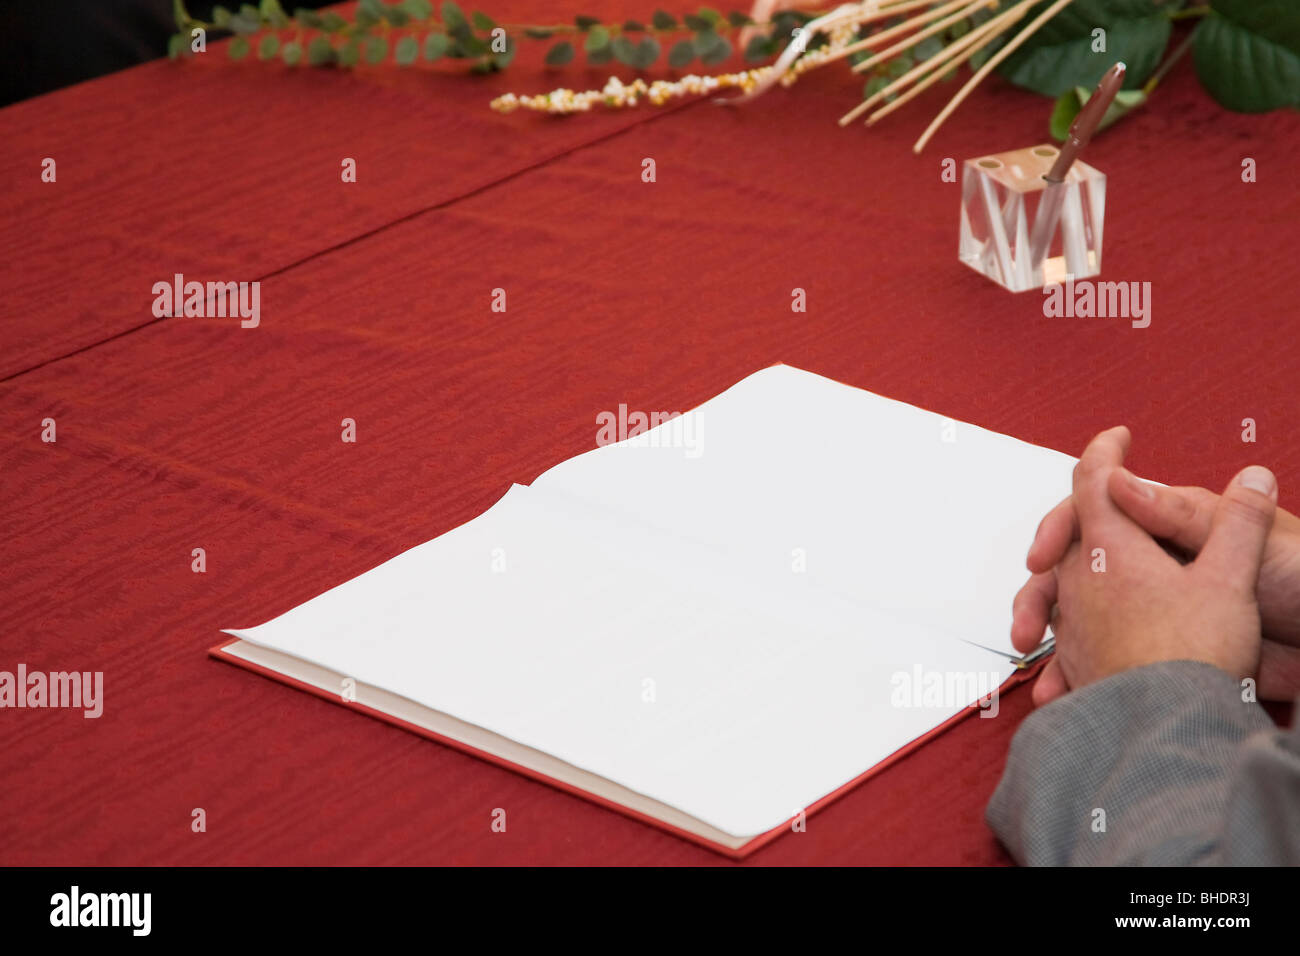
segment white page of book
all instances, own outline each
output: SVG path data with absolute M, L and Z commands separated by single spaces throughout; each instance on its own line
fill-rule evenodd
M 601 447 L 555 466 L 532 482 L 535 491 L 559 494 L 679 535 L 727 556 L 728 566 L 762 590 L 824 588 L 860 605 L 926 621 L 934 629 L 1014 656 L 1009 637 L 1012 597 L 1028 577 L 1023 560 L 1041 517 L 1071 492 L 1072 457 L 911 406 L 789 366 L 775 366 L 756 373 L 682 417 L 619 444 Z
M 762 834 L 829 794 L 998 686 L 1013 670 L 1005 660 L 934 631 L 924 617 L 903 620 L 826 595 L 793 602 L 788 591 L 765 594 L 707 553 L 686 547 L 679 538 L 615 521 L 517 485 L 487 513 L 259 626 L 227 633 L 302 658 L 534 747 L 672 806 L 737 837 Z M 960 682 L 940 694 L 934 677 Z

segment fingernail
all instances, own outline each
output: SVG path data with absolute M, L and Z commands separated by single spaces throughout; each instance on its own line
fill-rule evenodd
M 1125 479 L 1136 492 L 1143 497 L 1149 499 L 1154 498 L 1155 494 L 1154 489 L 1146 482 L 1139 479 L 1133 474 L 1126 469 L 1122 469 Z
M 1252 465 L 1244 470 L 1240 475 L 1238 481 L 1244 487 L 1256 491 L 1272 498 L 1276 496 L 1277 486 L 1275 478 L 1271 471 L 1261 466 Z

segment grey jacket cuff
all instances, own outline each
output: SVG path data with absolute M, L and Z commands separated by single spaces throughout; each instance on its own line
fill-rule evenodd
M 1232 780 L 1247 756 L 1242 743 L 1253 734 L 1277 731 L 1258 703 L 1244 703 L 1242 686 L 1228 674 L 1206 663 L 1176 660 L 1127 671 L 1065 695 L 1026 718 L 1013 739 L 1004 775 L 985 813 L 989 824 L 1017 860 L 1030 865 L 1097 864 L 1172 865 L 1221 862 Z

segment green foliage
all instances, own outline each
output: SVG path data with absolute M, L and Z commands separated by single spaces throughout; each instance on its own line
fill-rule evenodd
M 1197 27 L 1193 51 L 1196 71 L 1203 85 L 1219 103 L 1230 109 L 1243 112 L 1262 112 L 1286 106 L 1300 106 L 1300 0 L 1211 0 L 1212 10 Z
M 1158 65 L 1169 40 L 1171 25 L 1168 15 L 1169 4 L 1160 0 L 1076 0 L 1043 26 L 998 67 L 998 72 L 1015 84 L 1054 98 L 1076 86 L 1094 87 L 1104 72 L 1119 60 L 1127 65 L 1125 88 L 1135 88 L 1142 85 Z M 1098 30 L 1104 31 L 1105 50 L 1093 51 L 1103 38 L 1093 34 Z M 1036 4 L 1026 15 L 1026 21 L 1041 11 Z
M 547 53 L 545 57 L 545 65 L 556 67 L 567 65 L 574 59 L 575 51 L 573 44 L 566 40 L 554 45 Z
M 748 64 L 770 60 L 789 45 L 793 29 L 806 25 L 814 14 L 800 10 L 778 10 L 764 27 L 739 10 L 724 13 L 707 6 L 679 17 L 657 8 L 646 22 L 636 19 L 605 24 L 597 17 L 579 13 L 569 25 L 521 27 L 493 50 L 494 18 L 480 10 L 467 14 L 455 0 L 360 0 L 351 14 L 297 8 L 286 14 L 285 0 L 262 0 L 214 7 L 210 24 L 193 18 L 182 0 L 171 0 L 177 32 L 168 38 L 168 55 L 176 59 L 190 54 L 190 30 L 201 27 L 233 34 L 227 48 L 230 58 L 281 59 L 288 64 L 356 66 L 359 62 L 377 64 L 391 58 L 399 67 L 446 57 L 463 60 L 477 73 L 504 69 L 515 59 L 518 38 L 553 41 L 544 58 L 550 68 L 571 64 L 580 46 L 591 65 L 614 61 L 642 72 L 666 57 L 668 67 L 681 71 L 697 60 L 705 66 L 720 65 L 733 55 L 734 30 L 758 26 L 742 52 Z M 1186 0 L 1074 0 L 999 65 L 998 72 L 1015 84 L 1055 98 L 1050 128 L 1059 139 L 1104 71 L 1120 59 L 1128 65 L 1126 84 L 1101 123 L 1106 126 L 1146 103 L 1149 90 L 1141 90 L 1168 54 L 1172 17 L 1200 17 L 1191 46 L 1198 77 L 1214 98 L 1232 110 L 1255 112 L 1300 105 L 1300 0 L 1208 0 L 1208 5 L 1187 6 Z M 1001 11 L 982 8 L 880 67 L 867 82 L 863 95 L 870 95 Z M 1015 34 L 1010 30 L 975 52 L 968 64 L 977 70 Z M 1047 8 L 1049 0 L 1038 0 L 1020 23 L 1024 24 Z M 825 46 L 829 37 L 819 32 L 807 48 Z M 863 50 L 849 58 L 853 64 L 872 54 Z
M 1052 137 L 1058 141 L 1064 141 L 1075 118 L 1092 94 L 1092 90 L 1082 87 L 1078 87 L 1061 95 L 1055 104 L 1049 123 L 1049 129 Z M 1148 96 L 1143 90 L 1121 90 L 1107 109 L 1097 129 L 1105 129 L 1145 103 Z
M 758 62 L 766 59 L 775 54 L 775 44 L 770 37 L 759 34 L 751 37 L 746 46 L 743 57 L 750 62 Z
M 694 45 L 691 41 L 683 40 L 676 43 L 670 50 L 668 60 L 670 67 L 677 69 L 681 69 L 687 66 L 695 59 L 696 53 Z
M 289 18 L 279 0 L 261 0 L 259 8 L 260 19 L 274 29 L 282 29 L 288 26 Z
M 399 39 L 394 50 L 394 58 L 397 64 L 403 66 L 408 66 L 412 64 L 419 58 L 420 52 L 419 43 L 415 37 L 407 35 Z
M 378 64 L 386 58 L 389 44 L 386 37 L 378 35 L 369 35 L 363 42 L 362 50 L 365 61 L 370 64 Z
M 265 61 L 270 60 L 275 58 L 279 51 L 280 43 L 279 37 L 274 33 L 267 33 L 262 38 L 258 45 L 257 54 L 259 59 Z
M 661 10 L 656 10 L 653 15 L 652 20 L 652 24 L 657 30 L 666 31 L 676 29 L 678 24 L 676 19 L 671 15 Z
M 459 28 L 469 26 L 460 7 L 452 0 L 443 0 L 440 8 L 442 21 L 449 33 L 453 33 Z
M 314 66 L 322 66 L 336 62 L 337 56 L 329 39 L 323 35 L 316 35 L 309 43 L 306 51 L 308 63 Z
M 450 45 L 450 39 L 446 34 L 436 33 L 431 33 L 425 39 L 423 50 L 424 60 L 432 62 L 438 60 L 446 53 Z
M 597 24 L 590 29 L 587 33 L 584 42 L 584 50 L 589 54 L 609 45 L 611 37 L 608 29 L 604 26 Z

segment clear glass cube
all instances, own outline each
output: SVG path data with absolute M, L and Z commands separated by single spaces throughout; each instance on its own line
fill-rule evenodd
M 1045 178 L 1060 150 L 1055 145 L 1047 144 L 966 160 L 963 165 L 959 259 L 1013 293 L 1065 282 L 1067 276 L 1077 280 L 1097 275 L 1101 268 L 1106 175 L 1076 159 L 1056 193 L 1048 193 Z M 1034 239 L 1042 249 L 1035 256 Z

